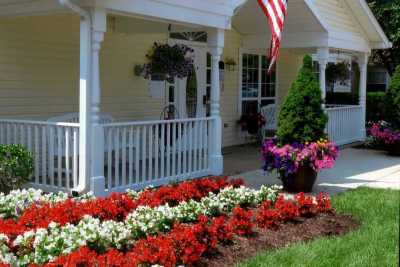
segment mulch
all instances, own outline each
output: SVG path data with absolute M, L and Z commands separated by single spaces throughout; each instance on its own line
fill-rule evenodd
M 351 231 L 358 229 L 360 223 L 350 215 L 345 215 L 330 213 L 328 214 L 321 214 L 311 218 L 302 218 L 297 221 L 288 223 L 282 223 L 277 230 L 264 229 L 256 228 L 253 236 L 249 237 L 237 237 L 232 244 L 218 246 L 216 252 L 211 255 L 206 255 L 199 264 L 198 266 L 215 267 L 222 267 L 235 266 L 237 263 L 249 258 L 256 256 L 257 253 L 267 250 L 275 250 L 296 243 L 309 241 L 321 237 L 338 236 L 343 235 Z

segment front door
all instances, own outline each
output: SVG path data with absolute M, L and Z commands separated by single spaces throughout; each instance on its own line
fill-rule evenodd
M 207 87 L 207 48 L 204 44 L 177 40 L 172 40 L 171 43 L 181 43 L 190 46 L 194 51 L 194 63 L 192 72 L 187 78 L 181 79 L 175 79 L 175 85 L 170 85 L 170 89 L 167 92 L 167 104 L 172 104 L 176 107 L 179 118 L 186 118 L 205 117 L 207 113 L 207 108 L 206 108 L 208 100 Z

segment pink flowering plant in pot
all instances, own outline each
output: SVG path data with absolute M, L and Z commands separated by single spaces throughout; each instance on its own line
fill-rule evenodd
M 263 144 L 261 149 L 264 163 L 263 168 L 264 170 L 269 172 L 274 171 L 278 172 L 286 190 L 291 191 L 302 191 L 307 192 L 312 191 L 312 186 L 314 183 L 318 172 L 324 169 L 332 168 L 338 156 L 338 147 L 332 142 L 326 139 L 322 139 L 316 142 L 307 142 L 303 144 L 299 143 L 280 145 L 276 139 L 267 139 Z
M 319 85 L 312 70 L 312 58 L 309 56 L 305 56 L 302 67 L 297 78 L 293 83 L 289 91 L 279 112 L 278 123 L 278 127 L 275 139 L 269 139 L 265 140 L 261 148 L 263 160 L 263 169 L 266 171 L 277 171 L 286 191 L 295 192 L 310 192 L 317 177 L 318 172 L 323 169 L 332 168 L 338 155 L 338 149 L 335 144 L 326 138 L 325 127 L 328 119 L 322 108 L 323 102 Z

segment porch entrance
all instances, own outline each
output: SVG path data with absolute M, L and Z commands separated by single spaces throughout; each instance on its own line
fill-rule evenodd
M 183 44 L 192 48 L 194 55 L 194 61 L 192 73 L 187 78 L 179 79 L 175 79 L 175 83 L 169 85 L 169 89 L 167 90 L 166 103 L 168 105 L 173 105 L 177 111 L 176 117 L 181 118 L 199 118 L 209 116 L 210 82 L 210 73 L 208 73 L 208 58 L 207 47 L 205 43 L 193 42 L 181 40 L 176 40 L 172 39 L 169 43 L 176 44 Z

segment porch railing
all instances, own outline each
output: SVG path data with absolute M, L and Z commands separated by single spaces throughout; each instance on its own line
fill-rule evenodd
M 212 119 L 207 117 L 203 118 L 185 119 L 139 122 L 132 122 L 103 124 L 104 132 L 104 144 L 105 148 L 104 159 L 104 163 L 105 189 L 109 191 L 121 191 L 127 188 L 142 188 L 148 185 L 157 185 L 173 181 L 180 180 L 191 177 L 197 177 L 209 174 L 209 158 L 210 134 Z
M 26 147 L 33 155 L 34 172 L 31 181 L 28 185 L 48 191 L 56 191 L 60 190 L 68 192 L 76 190 L 81 182 L 79 179 L 78 169 L 79 157 L 79 123 L 56 123 L 39 121 L 17 120 L 0 120 L 0 144 L 20 144 Z
M 362 140 L 362 127 L 363 129 L 362 121 L 363 123 L 362 116 L 363 116 L 362 107 L 357 105 L 358 106 L 327 106 L 326 111 L 329 118 L 327 128 L 327 132 L 330 139 L 334 141 L 339 145 L 347 144 L 358 141 Z

